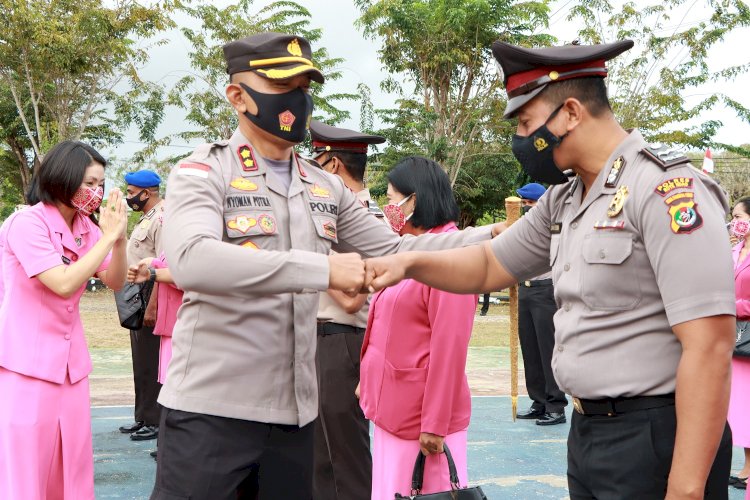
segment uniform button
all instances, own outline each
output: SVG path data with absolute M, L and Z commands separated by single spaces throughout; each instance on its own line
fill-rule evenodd
M 559 352 L 563 352 L 564 350 L 564 346 L 560 345 L 559 347 L 558 345 L 558 350 Z
M 606 254 L 604 250 L 600 250 L 599 255 L 600 259 L 604 259 L 606 256 Z
M 569 311 L 570 311 L 571 307 L 569 303 L 566 303 L 563 308 L 566 312 Z
M 71 256 L 71 260 L 74 262 L 78 260 L 78 256 L 74 254 Z
M 64 338 L 66 339 L 64 340 L 70 340 L 70 336 L 71 338 L 70 334 L 65 334 Z
M 571 227 L 572 229 L 576 229 L 578 227 L 578 223 L 577 222 L 573 222 L 572 224 L 571 222 Z
M 567 271 L 566 272 L 570 270 L 570 266 L 569 264 L 565 264 L 563 269 L 565 270 L 563 271 Z
M 68 312 L 72 312 L 74 311 L 74 307 L 72 306 L 67 306 L 67 308 L 66 308 Z

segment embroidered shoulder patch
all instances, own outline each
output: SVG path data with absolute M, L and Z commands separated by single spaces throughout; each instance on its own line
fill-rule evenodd
M 670 227 L 673 233 L 678 234 L 688 234 L 700 228 L 703 221 L 698 209 L 697 205 L 691 197 L 686 199 L 680 199 L 672 205 L 670 205 L 668 211 L 670 218 Z
M 671 192 L 677 189 L 692 189 L 693 185 L 693 178 L 689 177 L 676 177 L 663 182 L 655 187 L 655 192 L 662 196 L 665 196 Z
M 211 168 L 207 165 L 198 163 L 183 163 L 178 166 L 177 175 L 182 175 L 199 177 L 204 179 L 208 179 L 208 174 Z

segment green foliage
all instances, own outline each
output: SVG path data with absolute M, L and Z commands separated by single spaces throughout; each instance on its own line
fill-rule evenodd
M 669 0 L 646 5 L 629 1 L 618 8 L 607 0 L 580 0 L 572 7 L 568 19 L 581 25 L 580 34 L 581 42 L 598 43 L 628 38 L 635 40 L 638 46 L 609 63 L 609 77 L 610 95 L 616 115 L 625 127 L 637 127 L 651 140 L 694 147 L 701 149 L 714 145 L 713 138 L 722 123 L 717 120 L 700 119 L 705 111 L 718 106 L 725 106 L 750 123 L 750 110 L 738 102 L 710 87 L 714 83 L 733 79 L 745 75 L 750 67 L 750 63 L 744 62 L 735 66 L 714 70 L 709 68 L 708 53 L 732 31 L 750 25 L 750 10 L 744 3 L 724 0 L 709 0 L 706 7 L 711 10 L 710 17 L 696 22 L 684 23 L 686 17 L 696 3 L 685 0 Z M 699 123 L 685 127 L 687 121 Z M 699 100 L 688 99 L 691 94 Z

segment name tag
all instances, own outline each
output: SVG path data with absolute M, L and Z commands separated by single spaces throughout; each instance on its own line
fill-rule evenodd
M 63 264 L 68 265 L 71 263 L 71 260 L 65 256 L 63 254 L 61 257 Z
M 557 222 L 550 225 L 550 230 L 551 234 L 560 234 L 561 232 L 562 224 L 561 222 Z

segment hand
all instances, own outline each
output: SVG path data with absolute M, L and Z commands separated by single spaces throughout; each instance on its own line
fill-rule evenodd
M 440 454 L 444 452 L 444 448 L 443 446 L 445 438 L 434 434 L 424 432 L 420 434 L 419 439 L 420 449 L 423 455 L 428 456 L 436 454 Z
M 127 282 L 139 284 L 143 283 L 149 280 L 150 276 L 150 272 L 149 268 L 153 260 L 152 258 L 144 258 L 137 264 L 133 265 L 128 268 L 127 277 Z
M 100 211 L 99 222 L 99 226 L 104 236 L 115 241 L 124 239 L 127 227 L 127 215 L 126 204 L 122 197 L 122 193 L 117 189 L 112 189 L 109 194 L 106 204 Z
M 360 399 L 360 384 L 358 383 L 355 389 L 354 393 L 357 399 Z
M 503 222 L 496 223 L 492 225 L 491 234 L 493 238 L 500 234 L 508 228 L 506 221 L 501 221 Z
M 368 259 L 365 262 L 366 275 L 365 282 L 366 291 L 373 293 L 387 287 L 398 283 L 405 278 L 406 270 L 406 254 L 397 254 L 383 257 Z
M 342 291 L 351 296 L 355 296 L 364 287 L 365 271 L 364 263 L 360 255 L 353 253 L 345 253 L 343 254 L 332 254 L 328 256 L 329 262 L 329 288 Z
M 143 325 L 147 327 L 151 327 L 155 326 L 156 320 L 157 311 L 157 307 L 150 305 L 155 302 L 151 302 L 146 308 L 144 314 Z
M 733 234 L 730 234 L 730 244 L 731 246 L 735 246 L 739 243 L 739 239 Z

